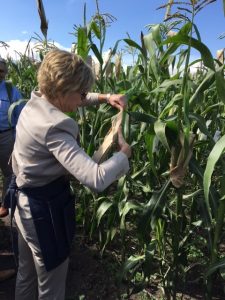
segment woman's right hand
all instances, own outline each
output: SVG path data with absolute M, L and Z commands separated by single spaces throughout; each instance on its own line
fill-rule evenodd
M 131 155 L 131 148 L 130 146 L 125 140 L 122 133 L 122 127 L 120 126 L 118 130 L 118 142 L 119 150 L 123 152 L 125 153 L 123 154 L 126 154 L 129 159 Z

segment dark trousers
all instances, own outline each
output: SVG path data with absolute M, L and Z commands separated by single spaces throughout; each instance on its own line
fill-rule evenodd
M 0 203 L 1 201 L 3 206 L 4 206 L 3 199 L 10 182 L 12 174 L 12 169 L 11 162 L 9 162 L 13 150 L 14 142 L 14 134 L 13 130 L 9 130 L 4 132 L 0 132 L 0 168 L 2 175 L 3 179 L 3 183 L 2 196 L 0 200 Z

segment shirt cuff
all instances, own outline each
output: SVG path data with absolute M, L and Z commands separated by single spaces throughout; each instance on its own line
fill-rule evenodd
M 99 93 L 88 93 L 86 97 L 86 101 L 87 105 L 95 105 L 99 104 L 99 98 L 98 100 Z

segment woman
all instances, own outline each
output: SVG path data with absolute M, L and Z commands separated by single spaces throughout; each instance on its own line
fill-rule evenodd
M 65 283 L 68 264 L 68 256 L 74 232 L 74 201 L 69 192 L 69 185 L 64 176 L 69 173 L 75 177 L 83 184 L 95 191 L 101 191 L 127 172 L 129 168 L 128 158 L 131 154 L 130 146 L 124 140 L 120 129 L 118 133 L 118 143 L 120 150 L 109 159 L 100 165 L 96 164 L 80 147 L 77 142 L 78 124 L 64 113 L 76 110 L 78 106 L 101 103 L 106 101 L 119 108 L 125 105 L 125 98 L 121 95 L 87 94 L 93 83 L 93 75 L 91 70 L 80 57 L 62 50 L 53 50 L 45 56 L 38 73 L 39 92 L 32 92 L 31 99 L 21 113 L 17 127 L 16 140 L 12 157 L 13 170 L 16 176 L 16 182 L 19 189 L 15 218 L 19 234 L 19 265 L 16 284 L 15 300 L 28 300 L 37 299 L 37 290 L 39 299 L 63 300 L 65 292 Z

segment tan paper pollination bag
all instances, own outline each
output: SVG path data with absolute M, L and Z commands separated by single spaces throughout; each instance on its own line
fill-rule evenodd
M 112 126 L 105 137 L 103 142 L 101 146 L 99 148 L 94 154 L 92 158 L 96 163 L 101 163 L 105 160 L 106 160 L 108 154 L 113 145 L 113 144 L 116 140 L 119 127 L 122 123 L 123 113 L 122 109 L 114 118 L 112 122 Z

